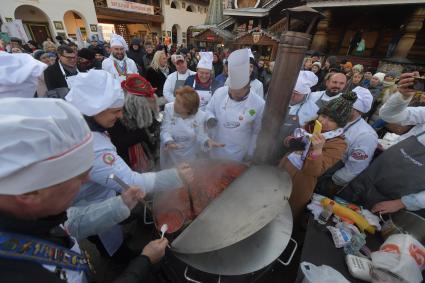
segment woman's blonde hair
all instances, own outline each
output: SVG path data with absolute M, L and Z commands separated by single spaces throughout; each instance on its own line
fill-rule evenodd
M 185 86 L 178 88 L 176 91 L 176 97 L 180 96 L 182 98 L 182 102 L 184 107 L 188 112 L 189 115 L 194 115 L 198 112 L 200 101 L 199 96 L 195 90 L 191 87 L 189 86 Z
M 44 41 L 42 45 L 43 46 L 43 50 L 46 51 L 48 51 L 49 46 L 50 47 L 54 47 L 56 50 L 56 46 L 53 42 L 45 41 Z
M 160 63 L 160 59 L 161 55 L 162 55 L 166 56 L 164 51 L 162 50 L 158 50 L 160 51 L 156 51 L 153 58 L 150 66 L 156 71 L 158 71 L 161 67 Z

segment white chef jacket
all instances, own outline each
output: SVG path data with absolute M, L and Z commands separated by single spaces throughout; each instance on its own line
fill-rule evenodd
M 102 65 L 102 69 L 110 73 L 114 76 L 115 79 L 119 79 L 121 81 L 125 80 L 127 78 L 124 76 L 120 76 L 114 65 L 114 60 L 119 60 L 111 58 L 113 56 L 111 55 L 110 57 L 103 60 Z M 138 69 L 136 64 L 132 59 L 125 56 L 124 59 L 127 65 L 127 74 L 138 74 Z
M 256 145 L 257 138 L 261 128 L 261 123 L 265 101 L 251 90 L 246 99 L 242 101 L 233 101 L 228 94 L 229 90 L 229 86 L 224 86 L 216 91 L 206 108 L 207 120 L 214 117 L 218 122 L 216 127 L 212 129 L 212 139 L 226 145 L 220 148 L 214 148 L 210 150 L 210 156 L 214 158 L 220 158 L 231 159 L 237 161 L 242 161 L 244 157 L 253 155 Z
M 109 174 L 114 174 L 120 178 L 126 183 L 131 186 L 136 186 L 142 189 L 145 193 L 149 193 L 156 189 L 170 189 L 179 188 L 182 184 L 176 169 L 172 169 L 159 172 L 150 172 L 141 174 L 132 170 L 128 166 L 117 153 L 115 147 L 106 134 L 98 132 L 93 132 L 93 143 L 95 154 L 95 158 L 93 166 L 90 172 L 90 181 L 82 185 L 79 193 L 74 201 L 74 206 L 84 206 L 92 203 L 99 202 L 114 196 L 117 192 L 120 193 L 122 189 L 117 183 L 108 179 Z M 171 175 L 170 179 L 166 178 L 162 179 L 160 178 L 163 172 L 169 172 Z
M 288 115 L 298 115 L 299 123 L 300 127 L 304 126 L 307 122 L 314 120 L 317 116 L 317 111 L 319 110 L 318 106 L 312 101 L 307 99 L 304 102 L 289 106 L 289 111 Z
M 347 145 L 347 149 L 344 154 L 342 161 L 344 162 L 344 167 L 335 172 L 332 177 L 333 181 L 336 185 L 343 186 L 347 184 L 364 170 L 368 167 L 373 157 L 378 144 L 378 137 L 376 131 L 363 119 L 360 117 L 354 121 L 347 124 L 344 128 L 344 134 Z
M 257 79 L 253 79 L 255 80 L 250 81 L 250 86 L 252 91 L 262 98 L 264 99 L 264 90 L 263 83 Z M 229 84 L 229 78 L 227 78 L 225 82 L 224 86 L 228 86 Z
M 425 107 L 407 107 L 411 100 L 412 99 L 405 100 L 401 94 L 398 92 L 391 96 L 381 108 L 379 112 L 379 117 L 389 123 L 395 123 L 403 125 L 415 125 L 410 131 L 400 136 L 399 141 L 401 141 L 413 135 L 416 135 L 425 131 Z M 408 210 L 419 210 L 425 208 L 425 188 L 424 184 L 418 184 L 418 186 L 424 186 L 424 191 L 417 193 L 403 196 L 401 200 Z M 418 137 L 418 141 L 425 146 L 425 135 Z
M 250 81 L 250 86 L 253 91 L 262 98 L 264 99 L 264 90 L 263 83 L 257 79 Z
M 176 71 L 170 74 L 167 78 L 164 84 L 163 90 L 163 94 L 167 101 L 168 102 L 174 102 L 175 98 L 175 92 L 174 94 L 176 82 L 178 76 L 178 80 L 180 80 L 185 81 L 189 76 L 194 75 L 197 73 L 190 70 L 188 68 L 185 74 L 181 74 Z
M 328 102 L 332 100 L 337 98 L 343 94 L 341 93 L 340 93 L 332 97 L 329 97 L 326 93 L 326 91 L 316 91 L 318 92 L 313 92 L 308 96 L 308 100 L 309 100 L 315 103 L 319 100 L 321 100 L 325 102 Z
M 161 167 L 163 169 L 175 166 L 182 162 L 188 162 L 196 159 L 201 149 L 206 149 L 205 144 L 209 139 L 205 129 L 205 113 L 200 109 L 196 114 L 183 119 L 181 116 L 174 112 L 174 103 L 166 103 L 164 111 L 164 119 L 161 128 L 161 146 L 160 155 Z M 166 144 L 171 142 L 176 144 L 179 148 L 172 150 L 165 150 Z

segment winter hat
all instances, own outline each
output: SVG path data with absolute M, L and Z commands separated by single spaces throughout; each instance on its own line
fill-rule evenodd
M 315 65 L 319 67 L 320 70 L 321 66 L 321 63 L 317 61 L 318 62 L 314 62 L 313 65 L 314 66 Z
M 362 73 L 364 69 L 363 65 L 359 64 L 355 64 L 357 65 L 354 65 L 352 69 L 354 71 L 358 71 L 356 72 Z
M 131 41 L 131 46 L 134 45 L 140 45 L 141 41 L 141 39 L 137 38 L 133 38 Z
M 349 62 L 347 62 L 342 66 L 345 68 L 352 68 L 353 67 L 352 63 L 348 61 Z
M 41 56 L 47 53 L 43 50 L 36 50 L 33 54 L 34 59 L 41 61 L 40 60 Z
M 347 92 L 349 93 L 344 93 L 339 97 L 330 101 L 319 109 L 318 114 L 322 114 L 330 117 L 333 121 L 337 123 L 339 127 L 344 127 L 347 123 L 350 117 L 352 110 L 353 105 L 357 98 L 356 93 L 352 92 Z
M 377 77 L 381 83 L 382 83 L 385 77 L 385 73 L 379 72 L 375 74 L 374 73 L 373 77 Z
M 80 57 L 90 61 L 94 60 L 95 56 L 95 55 L 90 49 L 86 48 L 83 48 L 78 51 L 78 57 Z
M 131 74 L 127 76 L 126 80 L 122 81 L 121 84 L 122 88 L 128 92 L 137 96 L 152 97 L 154 96 L 156 89 L 157 88 L 153 88 L 151 84 L 143 77 L 138 74 Z
M 391 77 L 395 79 L 399 76 L 398 75 L 396 71 L 390 71 L 384 75 L 386 76 L 384 77 Z

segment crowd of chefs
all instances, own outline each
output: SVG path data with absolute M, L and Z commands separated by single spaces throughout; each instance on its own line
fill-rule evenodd
M 224 60 L 220 75 L 214 73 L 214 53 L 202 51 L 195 71 L 189 70 L 186 54 L 173 54 L 170 59 L 176 71 L 171 73 L 164 50 L 156 50 L 144 78 L 140 73 L 140 66 L 126 54 L 128 47 L 123 37 L 114 34 L 110 43 L 110 54 L 98 67 L 78 69 L 77 52 L 65 44 L 58 48 L 58 59 L 49 67 L 29 54 L 0 51 L 0 194 L 0 278 L 6 282 L 87 282 L 92 272 L 87 255 L 79 249 L 77 240 L 88 238 L 95 244 L 101 255 L 119 261 L 127 266 L 120 276 L 110 279 L 116 282 L 149 282 L 151 265 L 160 261 L 168 244 L 166 237 L 151 241 L 140 251 L 133 250 L 127 243 L 121 224 L 135 217 L 132 211 L 144 199 L 159 191 L 177 189 L 194 178 L 190 162 L 198 158 L 223 158 L 251 164 L 269 90 L 259 79 L 257 62 L 249 49 L 235 50 Z M 369 208 L 376 213 L 391 213 L 403 209 L 421 212 L 425 207 L 424 166 L 425 160 L 425 108 L 412 100 L 423 101 L 424 94 L 412 89 L 419 72 L 406 72 L 399 75 L 378 73 L 360 82 L 354 81 L 357 71 L 346 72 L 347 62 L 340 66 L 333 66 L 329 57 L 321 68 L 320 58 L 307 58 L 321 71 L 313 70 L 304 64 L 292 93 L 289 108 L 276 141 L 279 146 L 276 165 L 290 173 L 293 185 L 290 201 L 295 221 L 299 220 L 314 191 L 327 195 L 339 194 L 349 201 Z M 370 125 L 371 111 L 378 113 L 374 119 L 383 125 L 380 130 L 390 131 L 398 125 L 398 139 L 390 148 L 383 150 L 379 144 L 377 130 Z M 382 101 L 371 90 L 382 84 L 389 75 L 396 89 Z M 113 173 L 131 187 L 125 189 L 109 178 Z M 321 133 L 314 133 L 315 119 L 322 123 Z M 153 166 L 157 147 L 160 169 Z

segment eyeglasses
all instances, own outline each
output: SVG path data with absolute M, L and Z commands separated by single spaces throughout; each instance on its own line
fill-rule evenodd
M 73 60 L 77 59 L 77 56 L 68 56 L 62 55 L 60 56 L 68 59 Z

